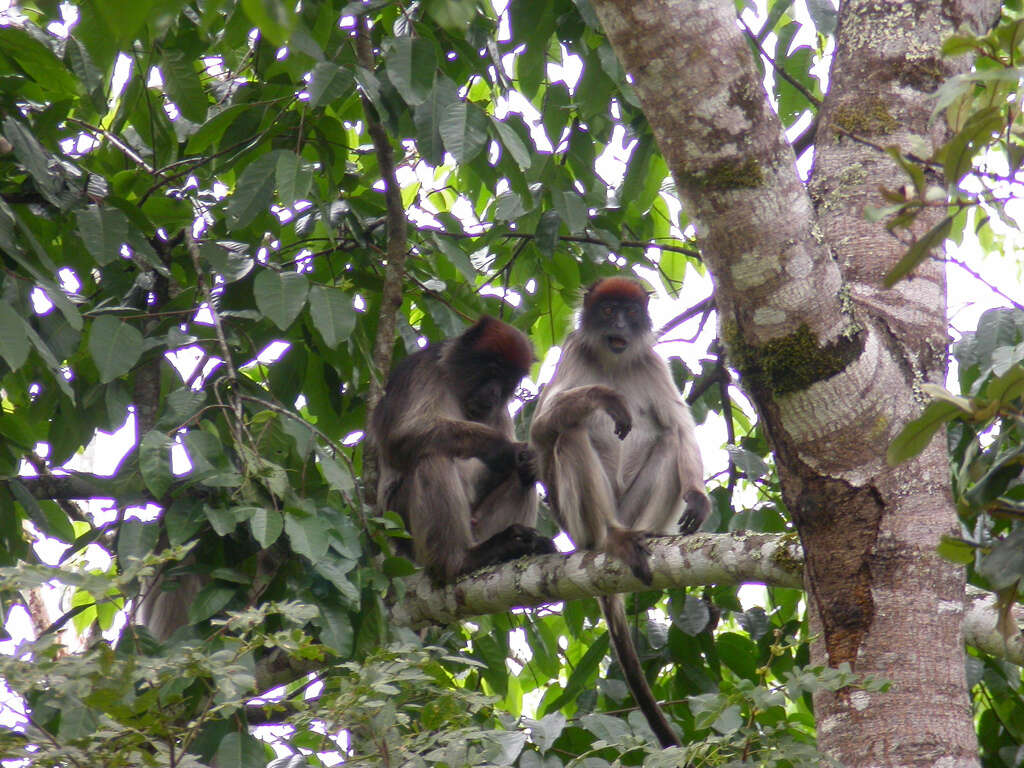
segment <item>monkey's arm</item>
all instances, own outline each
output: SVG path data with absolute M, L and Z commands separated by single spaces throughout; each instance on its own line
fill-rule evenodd
M 460 459 L 479 458 L 494 472 L 506 475 L 517 467 L 517 453 L 524 449 L 525 445 L 513 442 L 496 429 L 480 423 L 446 418 L 428 420 L 417 420 L 392 434 L 383 446 L 388 462 L 400 470 L 408 470 L 421 458 L 434 455 Z
M 621 440 L 630 432 L 632 422 L 628 407 L 624 398 L 611 388 L 603 385 L 587 385 L 557 392 L 545 401 L 534 418 L 531 428 L 531 440 L 543 447 L 550 447 L 563 431 L 577 426 L 588 416 L 596 410 L 601 409 L 605 410 L 614 422 L 615 433 Z

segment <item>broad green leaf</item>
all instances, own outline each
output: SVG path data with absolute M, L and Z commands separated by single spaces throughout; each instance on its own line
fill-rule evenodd
M 355 327 L 356 315 L 351 296 L 341 290 L 321 285 L 314 285 L 309 292 L 310 314 L 315 326 L 329 348 L 335 348 L 343 341 L 347 340 Z
M 996 542 L 989 554 L 982 559 L 978 567 L 978 572 L 988 580 L 990 588 L 996 591 L 1002 590 L 1024 579 L 1024 528 L 1018 527 L 1011 532 L 1006 538 Z
M 417 145 L 421 153 L 427 161 L 436 166 L 442 164 L 444 157 L 444 146 L 440 132 L 440 124 L 450 108 L 459 103 L 458 87 L 450 78 L 441 75 L 437 79 L 427 98 L 415 108 L 414 115 Z
M 510 154 L 518 166 L 524 171 L 530 168 L 533 157 L 531 152 L 524 142 L 511 126 L 491 116 L 491 123 L 499 137 L 500 143 Z
M 51 204 L 60 207 L 57 176 L 49 167 L 48 154 L 29 129 L 20 121 L 9 115 L 3 122 L 3 133 L 13 147 L 14 154 L 32 178 L 38 190 Z
M 326 554 L 330 544 L 326 526 L 319 517 L 296 509 L 287 509 L 285 515 L 284 526 L 293 550 L 297 553 L 305 556 L 314 563 L 319 562 Z
M 385 57 L 385 69 L 390 80 L 404 100 L 411 106 L 415 107 L 427 99 L 431 90 L 437 68 L 437 60 L 433 43 L 422 37 L 398 37 L 393 39 L 391 48 Z
M 200 252 L 203 259 L 212 266 L 215 271 L 228 283 L 236 282 L 246 276 L 255 267 L 255 260 L 246 253 L 238 253 L 214 243 L 205 242 L 200 245 Z
M 584 687 L 592 683 L 593 676 L 597 673 L 601 661 L 607 652 L 609 645 L 609 636 L 607 632 L 599 637 L 589 648 L 569 676 L 564 690 L 552 701 L 544 703 L 542 707 L 544 715 L 556 712 L 568 703 L 575 700 Z
M 326 480 L 331 487 L 345 494 L 350 494 L 354 489 L 354 479 L 349 471 L 341 466 L 339 462 L 326 451 L 316 448 L 316 452 L 319 464 Z
M 124 213 L 116 208 L 102 207 L 98 205 L 91 205 L 77 214 L 78 231 L 89 252 L 101 267 L 119 258 L 121 246 L 128 242 L 130 224 Z
M 90 353 L 100 373 L 101 383 L 107 383 L 129 372 L 138 361 L 143 349 L 143 336 L 136 328 L 110 315 L 101 315 L 93 322 L 89 332 L 89 347 Z
M 304 275 L 297 273 L 279 273 L 269 269 L 262 269 L 254 279 L 253 290 L 257 306 L 261 312 L 282 330 L 286 330 L 295 319 L 304 307 L 309 289 L 309 282 Z
M 554 252 L 558 241 L 558 235 L 561 224 L 561 218 L 557 210 L 549 209 L 542 214 L 536 230 L 534 241 L 542 256 L 550 258 Z
M 79 12 L 84 15 L 88 13 L 98 14 L 104 23 L 106 28 L 118 45 L 122 46 L 126 43 L 130 42 L 149 16 L 153 7 L 157 5 L 157 0 L 96 0 Z
M 171 441 L 164 433 L 154 430 L 147 433 L 142 439 L 139 449 L 139 468 L 146 486 L 157 500 L 162 498 L 173 482 L 170 463 Z
M 354 77 L 351 71 L 332 62 L 319 62 L 313 68 L 308 88 L 310 106 L 315 108 L 335 102 L 345 96 L 354 89 Z
M 765 476 L 769 473 L 769 467 L 761 457 L 750 451 L 736 446 L 728 446 L 726 450 L 735 465 L 744 472 L 748 479 L 753 480 L 757 480 Z
M 963 413 L 958 406 L 948 401 L 938 400 L 928 404 L 920 416 L 906 425 L 893 440 L 887 451 L 887 460 L 890 465 L 895 465 L 920 453 L 931 441 L 936 432 L 949 421 Z
M 451 105 L 441 120 L 439 130 L 445 147 L 460 164 L 466 164 L 475 158 L 487 143 L 487 117 L 477 106 L 463 102 L 459 102 Z
M 188 609 L 188 619 L 190 624 L 195 624 L 211 617 L 220 612 L 231 600 L 235 595 L 236 587 L 226 586 L 219 582 L 212 582 L 203 588 L 189 604 Z M 235 766 L 239 763 L 227 763 Z
M 256 508 L 249 518 L 249 526 L 254 537 L 261 547 L 265 549 L 275 542 L 283 531 L 283 519 L 281 513 L 276 510 L 268 508 Z
M 296 5 L 276 0 L 241 0 L 241 5 L 246 15 L 250 20 L 270 42 L 277 46 L 282 46 L 287 42 L 290 35 L 297 22 Z
M 25 74 L 51 95 L 55 102 L 62 98 L 73 97 L 79 90 L 78 84 L 51 49 L 40 40 L 30 34 L 27 30 L 13 24 L 0 27 L 0 51 L 17 62 Z
M 278 156 L 286 150 L 278 150 L 263 155 L 247 166 L 238 179 L 234 193 L 229 199 L 226 211 L 229 226 L 234 229 L 245 227 L 258 215 L 268 211 L 273 200 Z
M 941 541 L 937 549 L 938 554 L 949 561 L 963 565 L 968 565 L 974 562 L 977 549 L 974 545 L 961 539 L 945 535 L 941 537 Z
M 311 188 L 313 176 L 311 166 L 303 161 L 293 153 L 283 151 L 279 153 L 275 171 L 278 199 L 282 204 L 291 206 L 300 201 L 306 200 Z
M 321 641 L 343 658 L 349 657 L 354 649 L 355 639 L 355 634 L 351 619 L 347 611 L 330 605 L 321 604 L 319 607 L 322 630 L 320 637 Z
M 30 345 L 24 320 L 7 302 L 0 302 L 0 355 L 12 370 L 18 370 L 26 361 L 30 350 Z
M 192 123 L 201 124 L 206 120 L 209 104 L 209 100 L 200 82 L 199 76 L 190 60 L 180 50 L 165 50 L 160 63 L 165 88 L 169 97 L 177 106 L 183 116 Z
M 128 519 L 121 523 L 118 530 L 117 547 L 118 556 L 122 562 L 122 566 L 129 560 L 141 560 L 155 549 L 159 536 L 159 529 L 157 525 L 152 523 L 144 523 L 136 519 Z

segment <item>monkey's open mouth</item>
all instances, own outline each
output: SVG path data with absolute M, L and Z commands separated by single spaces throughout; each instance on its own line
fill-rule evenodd
M 620 353 L 625 350 L 628 345 L 628 341 L 624 337 L 611 334 L 606 335 L 606 342 L 611 350 L 616 353 Z

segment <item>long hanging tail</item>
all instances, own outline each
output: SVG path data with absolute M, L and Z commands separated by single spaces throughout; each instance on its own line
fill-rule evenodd
M 599 601 L 608 627 L 611 641 L 631 692 L 657 738 L 662 748 L 681 745 L 654 696 L 643 672 L 630 632 L 621 595 L 600 596 Z

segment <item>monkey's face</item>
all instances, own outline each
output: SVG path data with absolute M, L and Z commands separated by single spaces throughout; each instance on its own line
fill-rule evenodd
M 613 299 L 602 299 L 586 313 L 583 319 L 584 328 L 593 344 L 617 356 L 622 354 L 639 344 L 644 344 L 646 333 L 650 328 L 651 322 L 644 307 L 638 301 Z
M 467 418 L 474 421 L 487 421 L 498 409 L 506 407 L 524 374 L 497 360 L 481 360 L 464 382 L 466 386 L 466 392 L 463 402 L 463 409 Z

